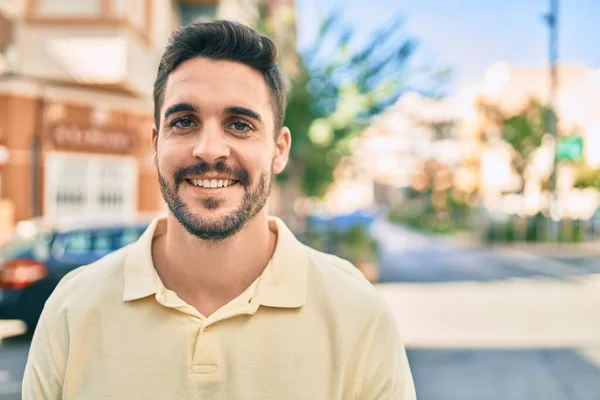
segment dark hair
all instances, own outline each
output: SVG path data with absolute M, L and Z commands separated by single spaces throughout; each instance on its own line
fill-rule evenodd
M 216 60 L 224 60 L 242 63 L 256 70 L 262 74 L 270 90 L 275 120 L 275 126 L 278 131 L 283 125 L 286 103 L 286 92 L 284 80 L 276 62 L 277 58 L 277 47 L 272 40 L 249 27 L 235 22 L 220 20 L 218 21 L 195 23 L 184 26 L 173 33 L 162 56 L 154 86 L 154 120 L 158 130 L 160 122 L 160 112 L 164 99 L 165 86 L 170 73 L 184 62 L 197 57 L 203 57 Z

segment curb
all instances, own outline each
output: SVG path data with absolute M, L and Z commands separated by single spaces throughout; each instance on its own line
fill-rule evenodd
M 17 336 L 24 334 L 27 330 L 25 325 L 23 321 L 17 320 L 0 320 L 0 345 L 2 340 L 10 337 Z
M 577 243 L 517 242 L 510 243 L 502 242 L 488 242 L 481 240 L 476 234 L 464 234 L 446 235 L 417 231 L 422 234 L 435 238 L 441 239 L 461 246 L 474 247 L 482 247 L 504 251 L 515 251 L 550 257 L 563 258 L 579 257 L 584 258 L 600 257 L 600 241 L 598 240 Z
M 542 256 L 558 258 L 589 258 L 600 257 L 600 243 L 596 242 L 590 242 L 583 244 L 543 244 L 521 244 L 517 243 L 513 244 L 487 244 L 488 247 L 509 251 L 519 251 Z

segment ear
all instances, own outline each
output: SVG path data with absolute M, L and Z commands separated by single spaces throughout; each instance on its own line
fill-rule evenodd
M 282 127 L 275 139 L 275 154 L 273 159 L 272 168 L 272 173 L 277 174 L 281 173 L 285 168 L 288 162 L 289 158 L 289 154 L 291 146 L 291 131 L 286 127 Z
M 152 129 L 152 140 L 153 160 L 154 164 L 156 167 L 158 163 L 157 156 L 157 150 L 158 134 L 158 130 L 156 126 L 154 125 Z

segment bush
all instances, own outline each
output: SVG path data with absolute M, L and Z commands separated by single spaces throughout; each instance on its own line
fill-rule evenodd
M 364 262 L 371 262 L 375 261 L 377 252 L 377 245 L 374 239 L 373 240 L 364 226 L 357 225 L 349 229 L 336 235 L 336 241 L 340 250 L 339 254 L 344 258 L 349 260 L 355 265 Z
M 362 262 L 372 262 L 376 261 L 377 255 L 377 246 L 376 242 L 370 235 L 368 231 L 368 225 L 356 224 L 343 228 L 332 224 L 326 229 L 321 226 L 316 226 L 309 224 L 306 233 L 306 244 L 318 250 L 339 256 L 350 261 L 355 265 Z
M 398 209 L 393 209 L 388 212 L 388 220 L 394 223 L 401 224 L 415 229 L 433 233 L 448 234 L 464 231 L 470 231 L 471 229 L 468 223 L 468 216 L 462 217 L 456 217 L 450 216 L 446 218 L 438 218 L 434 213 L 418 214 L 404 212 Z
M 484 239 L 489 242 L 517 242 L 521 241 L 530 242 L 546 242 L 557 241 L 567 243 L 578 243 L 585 240 L 585 229 L 583 221 L 577 220 L 564 219 L 557 223 L 539 213 L 525 220 L 525 225 L 524 238 L 519 234 L 521 231 L 518 225 L 521 220 L 519 217 L 513 217 L 506 221 L 501 222 L 497 221 L 491 221 L 483 236 Z M 548 236 L 551 223 L 554 224 L 558 230 L 558 235 L 553 238 Z

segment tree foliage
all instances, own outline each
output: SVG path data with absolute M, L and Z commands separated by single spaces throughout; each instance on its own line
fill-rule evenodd
M 582 162 L 574 163 L 575 177 L 574 187 L 580 189 L 593 188 L 600 191 L 600 168 L 594 168 Z
M 534 99 L 532 99 L 521 111 L 513 115 L 507 115 L 494 106 L 490 105 L 483 105 L 482 109 L 494 126 L 493 131 L 499 131 L 501 139 L 513 149 L 511 162 L 515 172 L 524 180 L 525 170 L 530 159 L 535 150 L 539 148 L 542 144 L 544 136 L 548 134 L 550 125 L 555 117 L 551 108 Z
M 334 11 L 321 24 L 316 40 L 310 48 L 298 54 L 298 70 L 291 78 L 285 124 L 292 132 L 291 164 L 287 174 L 281 175 L 283 179 L 295 178 L 306 196 L 321 197 L 333 181 L 333 173 L 340 160 L 350 152 L 352 139 L 359 136 L 368 123 L 370 118 L 392 104 L 407 90 L 415 90 L 409 84 L 418 73 L 426 73 L 430 78 L 430 87 L 425 84 L 419 89 L 432 93 L 448 75 L 447 71 L 415 70 L 408 64 L 417 47 L 417 41 L 402 32 L 403 20 L 399 17 L 392 18 L 389 23 L 377 30 L 368 41 L 359 43 L 357 33 L 353 27 L 344 23 L 340 12 Z
M 526 162 L 531 155 L 542 143 L 543 136 L 547 134 L 549 130 L 549 123 L 551 116 L 551 109 L 548 107 L 536 101 L 532 101 L 525 109 L 516 115 L 508 117 L 503 120 L 502 131 L 502 138 L 514 149 L 518 156 L 518 170 L 523 171 Z

